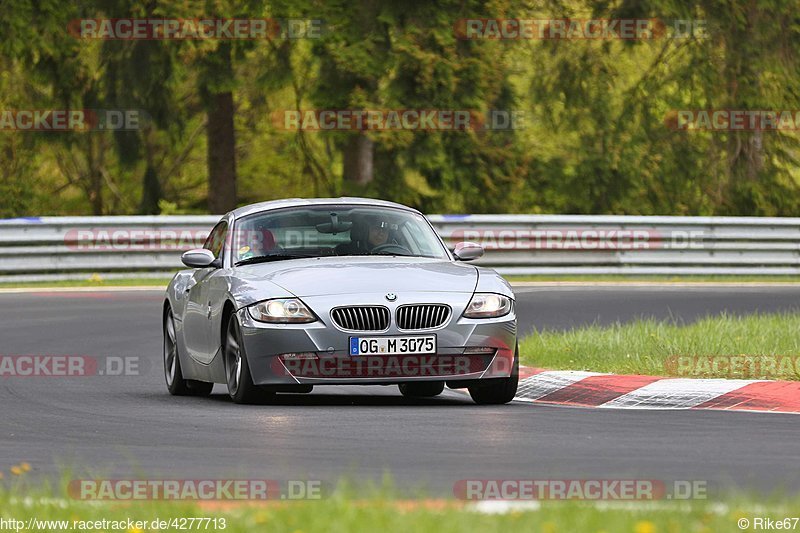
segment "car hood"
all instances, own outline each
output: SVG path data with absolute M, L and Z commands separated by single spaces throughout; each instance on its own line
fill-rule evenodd
M 323 295 L 385 292 L 454 292 L 473 293 L 478 280 L 477 269 L 470 265 L 455 262 L 417 258 L 385 257 L 340 257 L 336 258 L 318 258 L 283 261 L 238 267 L 241 276 L 253 282 L 257 278 L 273 283 L 299 297 Z

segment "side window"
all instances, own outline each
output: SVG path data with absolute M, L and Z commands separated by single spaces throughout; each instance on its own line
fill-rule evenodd
M 218 260 L 220 258 L 225 240 L 227 224 L 224 220 L 216 225 L 208 237 L 204 245 L 204 248 L 210 250 Z

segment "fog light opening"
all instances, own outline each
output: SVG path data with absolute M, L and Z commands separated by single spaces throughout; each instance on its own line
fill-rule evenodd
M 496 352 L 496 348 L 490 347 L 468 347 L 463 351 L 464 355 L 492 355 Z
M 318 355 L 314 352 L 304 352 L 300 353 L 285 353 L 280 356 L 283 361 L 313 360 L 319 359 Z

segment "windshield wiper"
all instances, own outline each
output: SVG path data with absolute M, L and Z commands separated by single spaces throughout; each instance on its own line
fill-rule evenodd
M 251 257 L 239 261 L 235 263 L 235 266 L 241 266 L 266 262 L 294 259 L 308 258 L 314 256 L 282 253 L 274 253 L 265 255 Z
M 416 257 L 412 254 L 408 254 L 392 252 L 380 252 L 376 253 L 370 253 L 366 255 L 377 256 L 388 256 L 409 257 Z

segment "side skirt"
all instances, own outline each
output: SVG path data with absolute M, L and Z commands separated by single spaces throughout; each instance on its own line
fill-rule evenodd
M 223 384 L 227 382 L 225 377 L 223 357 L 222 356 L 222 350 L 220 347 L 215 354 L 213 360 L 208 364 L 203 364 L 196 361 L 190 357 L 185 355 L 179 350 L 179 355 L 184 378 L 193 380 Z

